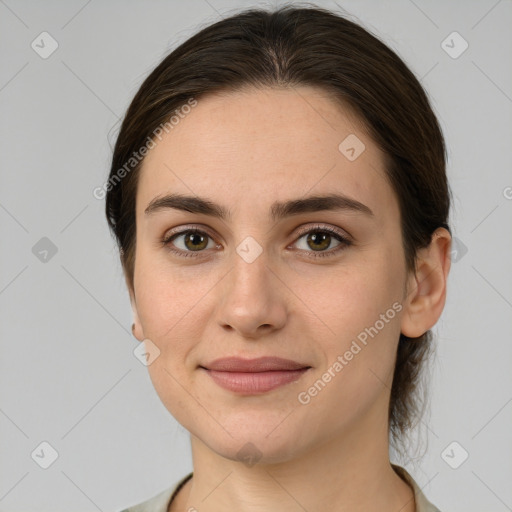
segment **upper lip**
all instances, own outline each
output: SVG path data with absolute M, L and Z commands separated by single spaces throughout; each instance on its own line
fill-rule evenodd
M 310 366 L 291 360 L 275 357 L 262 357 L 254 359 L 247 359 L 236 357 L 226 357 L 217 359 L 201 367 L 211 370 L 229 372 L 255 372 L 276 371 L 280 370 L 287 371 L 309 368 Z

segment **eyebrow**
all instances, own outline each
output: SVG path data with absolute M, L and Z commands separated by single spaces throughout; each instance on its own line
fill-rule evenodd
M 299 214 L 323 211 L 349 211 L 373 217 L 374 215 L 371 209 L 363 203 L 342 194 L 330 194 L 326 195 L 318 195 L 281 202 L 275 202 L 271 205 L 270 212 L 271 220 L 275 221 Z M 190 196 L 179 194 L 170 194 L 165 196 L 155 197 L 149 204 L 143 213 L 150 215 L 158 211 L 169 209 L 175 209 L 214 217 L 223 220 L 231 219 L 231 212 L 226 208 L 207 199 L 196 196 Z

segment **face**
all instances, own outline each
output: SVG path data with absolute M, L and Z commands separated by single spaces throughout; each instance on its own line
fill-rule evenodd
M 161 352 L 148 367 L 154 387 L 166 408 L 187 429 L 213 451 L 233 460 L 247 441 L 256 446 L 265 461 L 285 461 L 313 449 L 328 439 L 342 438 L 350 432 L 369 436 L 372 429 L 387 429 L 387 409 L 403 309 L 404 289 L 407 280 L 397 199 L 385 177 L 384 158 L 355 115 L 318 89 L 304 87 L 293 90 L 253 90 L 206 97 L 148 153 L 141 170 L 136 203 L 136 254 L 132 296 L 137 338 Z M 277 357 L 296 362 L 295 371 L 282 365 L 258 367 L 261 373 L 242 373 L 235 363 L 214 371 L 214 360 L 228 357 L 247 359 Z M 165 199 L 170 194 L 192 197 L 188 202 Z M 336 196 L 337 200 L 310 201 L 311 197 Z

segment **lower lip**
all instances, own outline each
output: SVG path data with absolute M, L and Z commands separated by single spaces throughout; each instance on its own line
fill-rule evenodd
M 294 381 L 298 380 L 309 368 L 304 368 L 299 370 L 281 371 L 249 372 L 232 372 L 218 371 L 206 369 L 211 378 L 221 387 L 230 391 L 246 394 L 257 394 L 267 392 Z

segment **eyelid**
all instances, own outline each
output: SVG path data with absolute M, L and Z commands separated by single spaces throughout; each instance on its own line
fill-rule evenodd
M 334 234 L 338 236 L 347 242 L 353 242 L 352 237 L 344 230 L 340 228 L 331 226 L 326 224 L 315 223 L 312 225 L 307 225 L 300 228 L 296 236 L 298 238 L 302 237 L 303 235 L 316 230 L 321 231 L 325 231 L 329 233 Z
M 207 234 L 211 238 L 216 241 L 217 235 L 214 235 L 212 231 L 207 226 L 200 224 L 187 224 L 183 225 L 179 225 L 178 227 L 167 230 L 162 237 L 163 241 L 171 239 L 173 236 L 178 235 L 184 234 L 190 232 L 198 232 Z

